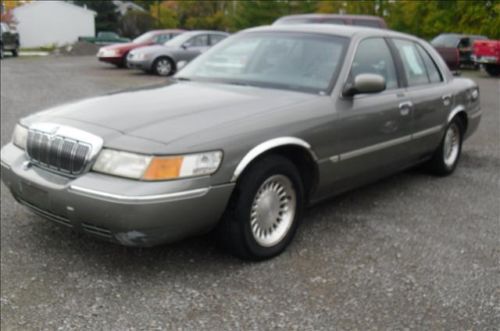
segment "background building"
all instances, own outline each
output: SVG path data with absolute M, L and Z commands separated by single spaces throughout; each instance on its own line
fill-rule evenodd
M 20 35 L 21 47 L 26 48 L 70 44 L 76 42 L 80 36 L 95 36 L 95 20 L 96 12 L 62 1 L 35 1 L 16 8 L 12 10 L 15 19 L 17 23 L 17 29 Z

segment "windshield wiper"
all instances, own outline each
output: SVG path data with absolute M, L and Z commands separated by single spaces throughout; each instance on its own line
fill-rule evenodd
M 175 79 L 178 81 L 191 81 L 191 79 L 186 77 L 176 77 Z

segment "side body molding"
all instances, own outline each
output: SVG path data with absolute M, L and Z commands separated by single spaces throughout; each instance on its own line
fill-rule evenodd
M 312 158 L 316 161 L 318 160 L 316 156 L 309 143 L 299 138 L 293 137 L 279 137 L 264 142 L 256 146 L 249 151 L 238 164 L 234 172 L 232 177 L 231 182 L 235 182 L 244 170 L 252 161 L 265 152 L 271 149 L 282 146 L 299 146 L 306 149 L 310 153 Z

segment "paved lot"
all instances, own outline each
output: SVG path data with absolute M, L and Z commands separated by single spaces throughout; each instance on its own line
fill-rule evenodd
M 130 249 L 102 242 L 69 231 L 33 215 L 16 203 L 2 184 L 1 197 L 1 330 L 86 329 L 90 330 L 221 329 L 320 329 L 397 330 L 409 329 L 432 330 L 498 330 L 500 323 L 500 81 L 479 73 L 468 73 L 479 83 L 484 116 L 478 133 L 465 144 L 461 163 L 453 177 L 435 178 L 418 171 L 406 172 L 326 202 L 309 210 L 304 223 L 290 248 L 278 258 L 262 263 L 244 263 L 218 250 L 209 236 L 189 240 L 178 244 L 148 249 Z M 1 64 L 1 144 L 6 144 L 17 119 L 38 110 L 67 101 L 128 87 L 160 83 L 162 79 L 98 64 L 93 57 L 63 58 L 4 59 Z

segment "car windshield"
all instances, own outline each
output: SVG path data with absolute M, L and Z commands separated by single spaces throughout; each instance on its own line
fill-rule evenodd
M 164 43 L 165 46 L 174 47 L 179 47 L 183 44 L 189 39 L 194 36 L 198 34 L 196 33 L 191 33 L 187 32 L 187 33 L 180 34 Z
M 339 68 L 342 62 L 348 38 L 336 36 L 305 33 L 273 32 L 251 32 L 229 38 L 196 59 L 179 73 L 178 78 L 183 79 L 209 81 L 231 84 L 287 89 L 318 93 L 327 91 L 334 83 Z
M 448 35 L 440 35 L 434 38 L 431 42 L 432 45 L 436 47 L 449 47 L 456 48 L 458 44 L 460 39 L 458 35 L 450 35 L 446 34 Z
M 152 32 L 148 32 L 141 35 L 133 40 L 133 43 L 141 43 L 148 42 L 154 35 L 154 33 Z

